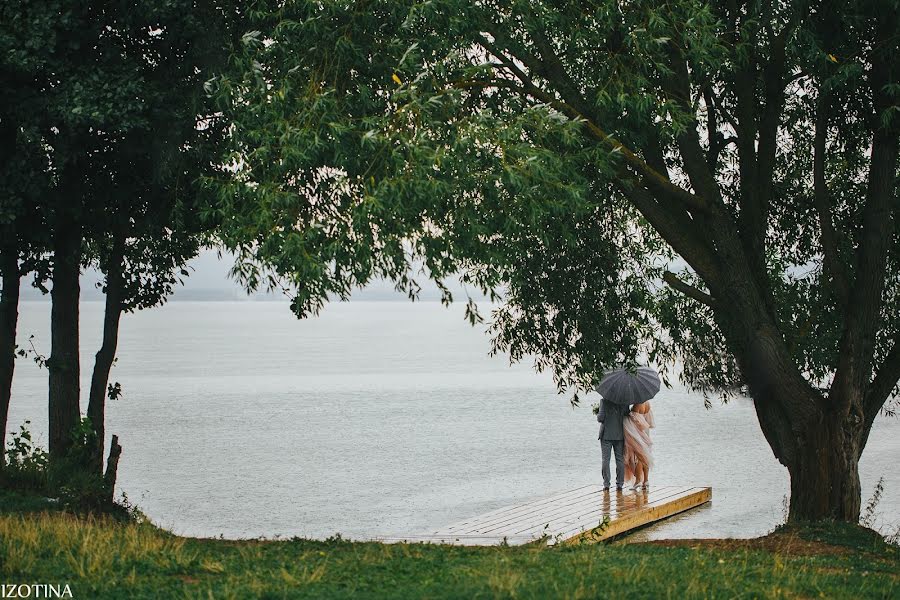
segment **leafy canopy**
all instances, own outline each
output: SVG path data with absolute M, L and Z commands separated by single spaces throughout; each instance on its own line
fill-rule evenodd
M 11 160 L 3 161 L 0 200 L 0 225 L 9 238 L 19 237 L 19 253 L 30 251 L 46 258 L 54 231 L 69 223 L 78 223 L 83 238 L 82 259 L 108 273 L 118 239 L 124 254 L 123 309 L 130 310 L 152 306 L 164 301 L 184 272 L 183 264 L 197 253 L 205 228 L 194 213 L 199 202 L 195 180 L 219 161 L 223 126 L 212 118 L 203 84 L 212 68 L 223 64 L 231 47 L 231 29 L 239 19 L 240 10 L 228 4 L 171 0 L 149 3 L 87 3 L 64 0 L 11 0 L 0 7 L 0 69 L 5 83 L 0 93 L 0 121 Z M 39 264 L 38 281 L 50 275 L 46 260 Z
M 237 273 L 249 286 L 289 284 L 294 294 L 297 315 L 317 312 L 330 293 L 342 297 L 374 277 L 389 277 L 414 297 L 418 275 L 441 281 L 456 272 L 478 289 L 502 292 L 503 303 L 493 314 L 494 345 L 518 359 L 535 354 L 539 368 L 552 368 L 561 389 L 587 389 L 599 369 L 644 355 L 664 366 L 683 360 L 683 377 L 694 389 L 727 391 L 746 383 L 734 351 L 745 336 L 728 298 L 757 297 L 775 323 L 794 366 L 811 385 L 826 389 L 838 366 L 848 295 L 862 242 L 874 131 L 883 130 L 896 141 L 898 94 L 896 51 L 898 3 L 634 1 L 556 2 L 434 0 L 429 2 L 257 2 L 251 16 L 255 21 L 230 69 L 207 85 L 232 125 L 231 169 L 224 178 L 207 181 L 219 194 L 208 214 L 223 220 L 222 239 L 242 257 Z M 870 372 L 897 353 L 900 247 L 895 154 L 886 176 L 895 198 L 883 221 L 887 230 Z

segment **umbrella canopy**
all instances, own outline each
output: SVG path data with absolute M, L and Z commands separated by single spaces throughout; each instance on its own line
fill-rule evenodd
M 616 404 L 625 405 L 639 404 L 645 402 L 655 396 L 660 389 L 660 379 L 658 374 L 654 369 L 642 366 L 631 370 L 623 368 L 607 371 L 595 388 L 606 400 Z

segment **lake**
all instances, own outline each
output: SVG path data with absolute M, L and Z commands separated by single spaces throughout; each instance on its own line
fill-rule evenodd
M 489 510 L 600 481 L 598 427 L 589 405 L 600 397 L 591 393 L 581 407 L 573 409 L 565 396 L 557 396 L 550 374 L 536 374 L 528 363 L 510 366 L 505 356 L 489 357 L 489 337 L 463 320 L 463 305 L 445 307 L 436 302 L 353 302 L 329 304 L 319 317 L 298 321 L 284 302 L 178 302 L 122 318 L 118 361 L 111 378 L 123 385 L 123 398 L 109 403 L 107 433 L 119 435 L 123 449 L 117 487 L 157 524 L 181 534 L 233 538 L 291 536 L 322 538 L 338 533 L 353 539 L 427 531 Z M 656 465 L 650 483 L 713 487 L 713 503 L 638 532 L 639 537 L 750 537 L 765 534 L 784 520 L 788 472 L 775 460 L 760 431 L 750 399 L 740 398 L 705 410 L 702 396 L 677 388 L 662 390 L 653 403 L 657 426 L 653 433 Z M 878 417 L 860 464 L 864 507 L 880 477 L 884 477 L 884 492 L 876 511 L 876 526 L 887 533 L 900 525 L 900 419 Z M 42 445 L 46 443 L 46 373 L 29 360 L 18 359 L 8 429 L 16 429 L 27 418 Z M 82 385 L 84 409 L 94 354 L 99 346 L 103 305 L 99 301 L 82 303 Z M 49 302 L 23 302 L 20 308 L 19 345 L 33 333 L 38 350 L 49 355 Z

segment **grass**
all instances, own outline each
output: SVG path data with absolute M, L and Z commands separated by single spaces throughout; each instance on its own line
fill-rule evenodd
M 416 544 L 381 544 L 333 540 L 235 541 L 178 537 L 147 523 L 125 522 L 107 517 L 78 517 L 49 507 L 38 497 L 16 499 L 12 493 L 0 493 L 0 584 L 36 583 L 68 584 L 76 598 L 532 598 L 900 598 L 900 550 L 864 528 L 836 524 L 784 529 L 759 540 L 709 542 L 694 539 L 656 544 L 590 545 L 548 548 L 498 547 L 469 548 Z

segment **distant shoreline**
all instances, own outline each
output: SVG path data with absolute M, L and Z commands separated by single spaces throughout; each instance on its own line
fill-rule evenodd
M 261 297 L 237 298 L 213 297 L 209 298 L 194 297 L 190 298 L 181 298 L 175 297 L 168 299 L 166 303 L 256 303 L 260 302 L 271 303 L 289 302 L 289 298 L 283 297 L 273 297 L 263 296 Z M 369 298 L 353 298 L 345 301 L 335 297 L 328 302 L 339 303 L 355 302 L 376 303 L 411 303 L 407 297 L 387 298 L 371 297 Z M 22 298 L 19 303 L 40 304 L 50 304 L 49 294 L 46 298 Z M 80 299 L 82 303 L 103 303 L 105 299 L 101 296 Z M 440 298 L 417 298 L 414 302 L 435 303 L 440 303 Z M 477 302 L 487 302 L 488 298 L 472 298 Z M 454 300 L 451 304 L 465 304 L 466 300 Z
M 239 289 L 206 288 L 186 289 L 178 289 L 168 298 L 166 302 L 281 302 L 290 301 L 289 297 L 283 294 L 263 293 L 249 295 Z M 406 294 L 389 289 L 377 288 L 356 290 L 349 302 L 411 302 Z M 42 294 L 38 289 L 22 287 L 20 302 L 47 303 L 51 301 L 50 294 Z M 81 302 L 105 302 L 104 294 L 92 286 L 88 288 L 82 285 Z M 423 290 L 415 302 L 440 302 L 441 296 L 437 290 Z M 464 293 L 454 291 L 454 303 L 466 302 L 467 298 Z M 473 294 L 472 299 L 477 302 L 486 302 L 490 299 L 482 294 Z M 342 302 L 339 297 L 333 296 L 328 302 Z

